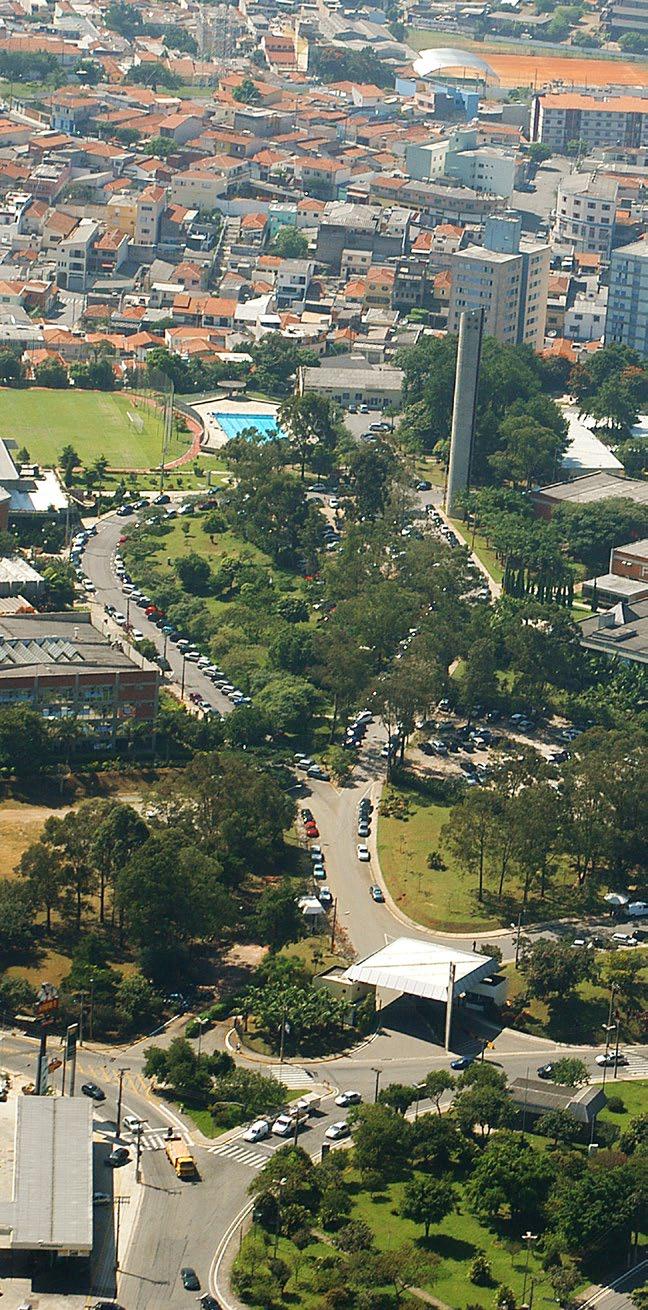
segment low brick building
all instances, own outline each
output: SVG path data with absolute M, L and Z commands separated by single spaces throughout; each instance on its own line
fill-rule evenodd
M 0 617 L 0 708 L 26 704 L 52 723 L 73 719 L 93 741 L 93 745 L 109 750 L 131 722 L 153 725 L 157 710 L 159 673 L 155 666 L 143 660 L 136 664 L 119 642 L 111 643 L 92 625 L 89 614 L 68 612 L 49 614 L 32 613 Z

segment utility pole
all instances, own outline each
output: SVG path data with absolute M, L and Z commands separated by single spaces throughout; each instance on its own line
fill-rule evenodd
M 146 1120 L 139 1120 L 136 1132 L 136 1181 L 141 1182 L 140 1173 L 141 1155 L 142 1153 L 141 1140 L 144 1129 L 144 1125 L 149 1122 Z
M 284 1059 L 285 1033 L 286 1017 L 286 1011 L 284 1007 L 282 1013 L 280 1043 L 280 1064 L 282 1064 Z
M 374 1103 L 377 1103 L 379 1091 L 379 1084 L 382 1070 L 379 1068 L 372 1068 L 372 1072 L 373 1072 L 375 1076 L 374 1099 Z
M 123 1078 L 124 1074 L 129 1071 L 129 1067 L 120 1067 L 118 1070 L 119 1080 L 116 1119 L 116 1139 L 120 1138 L 122 1100 Z
M 337 907 L 338 901 L 336 896 L 333 906 L 333 914 L 331 932 L 330 949 L 333 953 L 335 946 L 335 937 L 337 914 Z
M 89 1037 L 92 1042 L 93 1039 L 94 1011 L 94 989 L 95 979 L 94 975 L 91 975 L 90 984 L 90 998 L 89 1021 Z

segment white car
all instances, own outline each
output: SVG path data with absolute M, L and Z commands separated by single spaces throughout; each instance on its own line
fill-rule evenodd
M 191 649 L 185 652 L 185 657 L 187 661 L 197 663 L 200 658 L 200 653 L 196 650 L 191 650 Z
M 125 626 L 126 622 L 126 615 L 119 611 L 116 611 L 113 617 L 115 622 L 120 626 Z
M 338 1121 L 334 1123 L 326 1130 L 325 1137 L 331 1140 L 338 1140 L 347 1137 L 350 1133 L 350 1129 L 348 1123 L 345 1121 Z
M 93 1195 L 93 1205 L 98 1206 L 110 1205 L 112 1199 L 110 1195 L 104 1192 L 95 1192 Z
M 287 1137 L 293 1134 L 295 1127 L 295 1121 L 290 1115 L 280 1115 L 272 1126 L 272 1134 L 282 1137 Z
M 251 1142 L 255 1142 L 264 1139 L 270 1132 L 270 1126 L 267 1120 L 260 1119 L 251 1124 L 244 1134 L 244 1140 Z
M 144 633 L 140 630 L 135 627 L 132 631 L 132 638 L 136 641 L 140 641 L 144 639 Z
M 123 1126 L 131 1133 L 137 1133 L 143 1122 L 135 1116 L 129 1116 L 123 1116 Z
M 337 1096 L 335 1098 L 335 1104 L 340 1107 L 344 1108 L 351 1105 L 360 1104 L 362 1101 L 362 1096 L 358 1091 L 350 1090 L 342 1092 Z
M 364 862 L 368 862 L 370 859 L 370 853 L 368 847 L 364 844 L 358 844 L 357 849 L 357 856 L 359 861 Z
M 95 586 L 90 579 L 85 578 L 83 582 L 83 586 L 87 593 L 94 593 L 96 590 Z

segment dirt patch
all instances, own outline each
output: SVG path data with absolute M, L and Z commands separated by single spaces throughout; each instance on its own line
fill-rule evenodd
M 584 59 L 544 55 L 499 54 L 489 50 L 483 56 L 497 74 L 503 87 L 530 86 L 539 91 L 546 85 L 561 82 L 565 91 L 573 87 L 619 85 L 630 87 L 644 85 L 648 74 L 648 65 L 618 60 Z
M 11 877 L 15 875 L 16 868 L 22 855 L 29 845 L 38 840 L 47 819 L 54 814 L 60 817 L 70 810 L 69 806 L 54 810 L 50 807 L 24 804 L 12 800 L 0 803 L 0 877 Z
M 234 944 L 223 958 L 223 964 L 232 968 L 255 969 L 261 964 L 268 951 L 267 947 L 256 944 Z

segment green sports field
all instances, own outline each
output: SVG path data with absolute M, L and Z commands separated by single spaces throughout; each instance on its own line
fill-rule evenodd
M 27 448 L 31 460 L 46 466 L 56 465 L 64 445 L 72 444 L 85 467 L 101 456 L 106 458 L 110 467 L 121 469 L 146 469 L 159 466 L 162 449 L 162 413 L 137 397 L 121 393 L 107 393 L 94 391 L 16 390 L 2 388 L 0 392 L 0 432 L 14 453 L 23 447 Z M 177 458 L 187 450 L 191 440 L 190 433 L 173 433 L 167 454 L 167 461 Z

